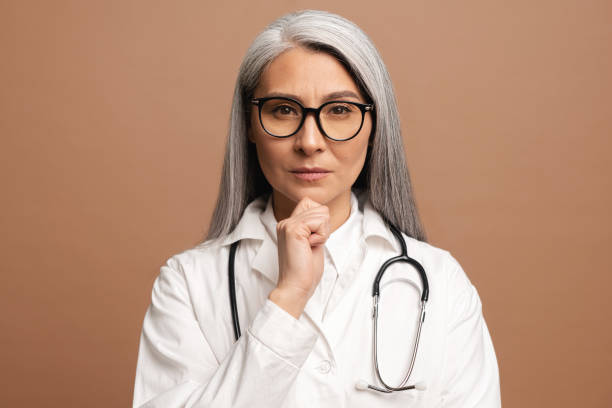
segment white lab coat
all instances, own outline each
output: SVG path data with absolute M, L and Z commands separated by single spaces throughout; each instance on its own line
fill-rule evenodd
M 429 279 L 430 295 L 415 367 L 409 383 L 424 382 L 428 388 L 387 394 L 356 390 L 355 385 L 360 378 L 377 386 L 372 355 L 372 282 L 383 261 L 400 253 L 400 245 L 365 197 L 352 195 L 350 219 L 331 235 L 326 245 L 324 273 L 320 284 L 298 321 L 266 298 L 277 282 L 278 263 L 274 222 L 270 202 L 261 197 L 248 206 L 235 230 L 227 236 L 175 255 L 166 262 L 154 284 L 151 303 L 144 320 L 138 359 L 133 407 L 425 407 L 501 407 L 497 361 L 477 292 L 457 262 L 448 252 L 404 235 L 409 254 L 423 265 Z M 407 263 L 389 268 L 382 281 L 379 317 L 379 362 L 384 381 L 397 387 L 408 367 L 416 326 L 421 287 L 419 276 Z M 234 342 L 228 290 L 228 258 L 230 243 L 241 240 L 236 256 L 236 290 L 242 337 Z

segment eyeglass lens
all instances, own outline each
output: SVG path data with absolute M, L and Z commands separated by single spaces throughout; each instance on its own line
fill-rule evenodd
M 363 114 L 359 107 L 349 102 L 333 102 L 324 105 L 319 114 L 319 120 L 321 127 L 325 134 L 331 138 L 341 140 L 348 139 L 354 136 L 359 130 L 362 124 Z M 302 107 L 295 102 L 287 99 L 279 98 L 273 98 L 265 101 L 260 108 L 261 119 L 262 125 L 266 131 L 275 136 L 288 136 L 296 132 L 301 124 L 304 113 Z

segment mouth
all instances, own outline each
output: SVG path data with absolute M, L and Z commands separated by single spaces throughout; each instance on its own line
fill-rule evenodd
M 315 167 L 310 168 L 306 167 L 302 167 L 289 171 L 293 174 L 298 178 L 302 180 L 309 181 L 316 181 L 321 179 L 327 176 L 331 171 L 323 168 Z

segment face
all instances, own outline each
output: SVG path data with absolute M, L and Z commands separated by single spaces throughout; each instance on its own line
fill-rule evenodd
M 318 128 L 314 114 L 307 114 L 301 129 L 295 135 L 285 138 L 277 138 L 266 133 L 259 120 L 257 106 L 253 105 L 250 120 L 249 140 L 256 145 L 258 160 L 264 175 L 273 189 L 273 198 L 275 213 L 281 208 L 290 213 L 297 202 L 305 197 L 330 207 L 331 212 L 350 209 L 350 190 L 364 165 L 372 124 L 371 113 L 366 112 L 362 128 L 354 138 L 344 141 L 334 141 L 324 136 Z M 339 100 L 366 103 L 355 82 L 341 63 L 329 54 L 298 48 L 294 48 L 283 53 L 271 62 L 262 74 L 259 84 L 254 93 L 255 98 L 278 96 L 289 97 L 298 101 L 305 107 L 316 108 L 328 101 Z M 320 170 L 307 174 L 314 169 Z

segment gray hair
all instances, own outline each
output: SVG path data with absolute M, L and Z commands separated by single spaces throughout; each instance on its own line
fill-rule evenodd
M 336 57 L 347 69 L 364 95 L 374 104 L 376 119 L 364 166 L 352 189 L 365 191 L 373 207 L 389 222 L 395 225 L 407 235 L 422 241 L 427 239 L 418 215 L 405 159 L 397 106 L 390 77 L 379 53 L 367 35 L 353 23 L 340 16 L 322 11 L 308 10 L 288 14 L 274 21 L 256 37 L 246 54 L 240 68 L 235 88 L 230 118 L 229 133 L 222 172 L 219 195 L 205 241 L 221 237 L 234 229 L 248 204 L 260 195 L 271 192 L 271 187 L 261 171 L 253 144 L 248 141 L 247 134 L 249 124 L 250 100 L 265 67 L 280 54 L 290 48 L 301 47 L 328 53 Z

